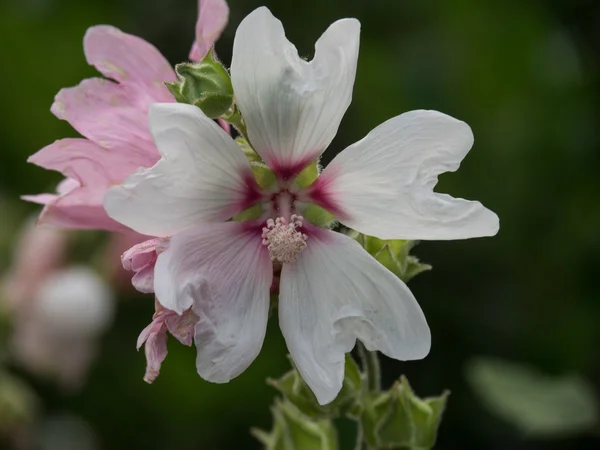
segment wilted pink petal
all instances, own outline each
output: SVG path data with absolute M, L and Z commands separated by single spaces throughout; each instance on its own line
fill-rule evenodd
M 192 345 L 194 334 L 194 329 L 199 319 L 199 318 L 190 308 L 180 316 L 178 314 L 174 313 L 168 316 L 165 321 L 168 331 L 180 342 L 185 345 L 190 346 Z
M 198 0 L 198 16 L 196 26 L 196 38 L 190 53 L 190 59 L 194 61 L 200 61 L 219 38 L 228 21 L 229 13 L 229 8 L 225 0 Z
M 186 311 L 181 316 L 174 312 L 163 307 L 157 300 L 155 306 L 156 310 L 151 323 L 143 330 L 138 338 L 137 345 L 138 351 L 145 342 L 145 352 L 147 364 L 144 380 L 149 383 L 153 382 L 159 374 L 162 363 L 167 355 L 167 329 L 177 339 L 185 345 L 191 346 L 194 328 L 199 318 L 190 310 Z
M 153 319 L 152 323 L 143 330 L 138 339 L 137 346 L 138 350 L 145 342 L 145 354 L 147 363 L 144 381 L 152 383 L 159 374 L 162 363 L 167 355 L 167 342 L 166 327 L 160 317 Z
M 132 279 L 132 283 L 137 290 L 144 293 L 150 293 L 154 292 L 154 268 L 158 254 L 163 250 L 167 240 L 163 238 L 157 238 L 148 240 L 133 246 L 123 254 L 121 258 L 124 269 L 136 272 Z

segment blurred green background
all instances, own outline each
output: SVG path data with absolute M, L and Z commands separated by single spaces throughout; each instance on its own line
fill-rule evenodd
M 385 384 L 406 373 L 417 393 L 432 396 L 446 388 L 453 391 L 436 448 L 448 450 L 493 449 L 598 449 L 598 440 L 589 435 L 544 440 L 529 438 L 488 412 L 466 382 L 465 366 L 472 357 L 488 355 L 526 363 L 548 374 L 578 373 L 592 381 L 600 398 L 600 206 L 599 92 L 600 2 L 592 0 L 503 1 L 461 0 L 442 1 L 426 0 L 230 0 L 230 22 L 216 49 L 223 60 L 229 63 L 235 28 L 245 15 L 264 3 L 283 21 L 288 36 L 304 56 L 311 56 L 314 42 L 331 22 L 342 17 L 357 17 L 363 24 L 354 100 L 324 162 L 388 118 L 411 109 L 436 109 L 468 122 L 475 133 L 475 145 L 457 173 L 442 176 L 437 190 L 461 197 L 476 199 L 500 215 L 501 227 L 498 237 L 465 241 L 420 243 L 415 253 L 434 268 L 410 283 L 434 333 L 432 351 L 424 361 L 406 363 L 384 360 Z M 155 384 L 143 383 L 144 355 L 135 351 L 136 337 L 154 312 L 151 296 L 131 296 L 120 301 L 116 323 L 103 339 L 101 357 L 93 367 L 84 391 L 66 396 L 49 383 L 14 368 L 39 393 L 42 416 L 77 415 L 90 425 L 102 450 L 139 449 L 259 449 L 259 445 L 248 433 L 251 426 L 271 427 L 269 408 L 275 393 L 264 380 L 287 371 L 286 349 L 274 319 L 262 353 L 249 370 L 228 385 L 210 385 L 195 375 L 194 350 L 170 340 L 169 355 Z M 17 199 L 18 195 L 51 191 L 61 177 L 25 163 L 26 157 L 57 138 L 76 135 L 67 123 L 55 118 L 48 110 L 57 91 L 97 74 L 85 61 L 81 42 L 87 27 L 106 22 L 152 42 L 174 63 L 186 60 L 192 40 L 197 7 L 195 0 L 0 0 L 0 95 L 1 103 L 0 202 L 2 209 L 0 269 L 9 265 L 9 248 L 19 222 L 38 209 Z

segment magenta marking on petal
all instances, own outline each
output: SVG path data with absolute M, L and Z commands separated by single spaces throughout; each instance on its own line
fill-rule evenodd
M 269 151 L 265 156 L 265 161 L 278 179 L 283 180 L 289 180 L 299 175 L 301 171 L 318 158 L 321 153 L 320 151 L 313 152 L 305 156 L 300 160 L 294 162 L 290 161 L 282 161 L 277 159 L 275 152 Z
M 253 206 L 262 199 L 262 194 L 260 188 L 255 179 L 251 172 L 244 174 L 242 178 L 245 186 L 244 195 L 240 205 L 242 211 Z
M 333 175 L 324 173 L 309 187 L 307 193 L 310 200 L 328 211 L 334 215 L 339 219 L 343 219 L 349 216 L 346 214 L 335 200 L 335 195 L 332 189 L 332 183 L 334 179 Z

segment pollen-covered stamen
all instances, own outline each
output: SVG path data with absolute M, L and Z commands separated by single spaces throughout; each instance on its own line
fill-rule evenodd
M 290 263 L 296 260 L 306 245 L 307 236 L 300 231 L 303 225 L 303 217 L 294 214 L 290 218 L 289 224 L 284 217 L 280 217 L 275 220 L 271 219 L 267 219 L 267 226 L 263 228 L 262 239 L 263 244 L 267 246 L 272 260 L 284 263 Z

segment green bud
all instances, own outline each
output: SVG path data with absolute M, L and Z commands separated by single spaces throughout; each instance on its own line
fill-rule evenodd
M 284 397 L 304 414 L 313 419 L 321 419 L 336 418 L 349 413 L 355 408 L 357 400 L 361 394 L 362 388 L 362 378 L 358 367 L 354 360 L 347 354 L 345 368 L 345 375 L 342 388 L 335 400 L 326 405 L 320 405 L 314 395 L 295 368 L 277 380 L 269 379 L 268 383 L 282 393 Z
M 293 405 L 286 401 L 276 400 L 272 412 L 274 421 L 273 430 L 269 433 L 262 430 L 253 429 L 252 434 L 264 445 L 266 450 L 335 450 L 339 449 L 336 432 L 331 421 L 327 420 L 315 421 L 304 415 Z
M 178 102 L 192 104 L 200 108 L 209 118 L 217 118 L 225 114 L 231 109 L 234 99 L 230 76 L 222 64 L 216 58 L 212 49 L 201 62 L 195 63 L 182 63 L 175 66 L 178 81 L 171 83 L 164 83 Z
M 437 432 L 447 400 L 448 392 L 443 393 L 440 397 L 421 399 L 415 395 L 406 378 L 402 377 L 400 381 L 395 383 L 389 391 L 381 393 L 370 393 L 366 395 L 360 420 L 365 440 L 372 449 L 396 449 L 425 450 L 433 448 L 436 440 Z
M 425 271 L 432 270 L 430 265 L 421 263 L 417 257 L 410 255 L 410 251 L 417 243 L 417 241 L 401 240 L 383 240 L 370 236 L 354 232 L 349 234 L 356 239 L 366 250 L 370 254 L 393 273 L 405 282 L 407 282 L 415 276 Z

